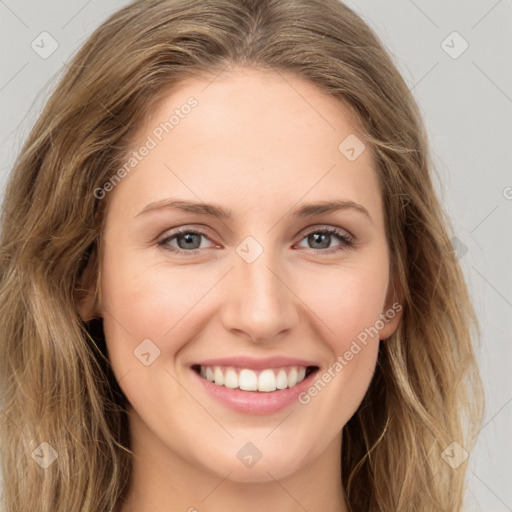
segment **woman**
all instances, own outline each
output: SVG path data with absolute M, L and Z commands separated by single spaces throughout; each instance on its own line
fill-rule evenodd
M 449 224 L 435 195 L 426 136 L 417 107 L 398 71 L 372 31 L 353 11 L 335 0 L 226 0 L 148 1 L 136 1 L 106 20 L 75 56 L 29 137 L 14 167 L 3 204 L 0 336 L 1 440 L 6 510 L 79 511 L 211 510 L 459 511 L 463 503 L 465 467 L 481 420 L 483 398 L 471 340 L 479 332 L 461 272 L 450 244 Z

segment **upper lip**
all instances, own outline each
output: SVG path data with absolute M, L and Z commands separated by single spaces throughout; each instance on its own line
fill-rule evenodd
M 221 358 L 209 359 L 196 362 L 195 365 L 210 366 L 228 366 L 240 368 L 245 368 L 255 370 L 260 370 L 290 366 L 298 366 L 302 367 L 315 366 L 319 366 L 314 362 L 306 360 L 284 356 L 278 356 L 262 358 L 257 358 L 245 356 L 237 356 L 239 357 Z

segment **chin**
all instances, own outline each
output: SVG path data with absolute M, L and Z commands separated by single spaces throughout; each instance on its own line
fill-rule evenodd
M 299 467 L 291 466 L 286 458 L 273 456 L 265 461 L 262 458 L 251 467 L 246 467 L 237 459 L 235 463 L 231 460 L 226 460 L 226 463 L 211 469 L 223 478 L 229 473 L 228 479 L 233 482 L 246 483 L 261 483 L 284 479 L 298 470 Z

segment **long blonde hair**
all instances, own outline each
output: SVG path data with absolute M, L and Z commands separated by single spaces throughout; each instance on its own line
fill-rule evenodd
M 449 222 L 435 194 L 427 138 L 417 104 L 382 44 L 360 17 L 337 0 L 140 0 L 126 6 L 101 25 L 73 58 L 24 145 L 10 177 L 2 208 L 0 258 L 0 380 L 1 396 L 0 447 L 6 511 L 23 512 L 115 511 L 126 492 L 132 468 L 125 399 L 108 364 L 100 320 L 83 321 L 78 310 L 87 278 L 98 284 L 98 256 L 107 197 L 100 201 L 93 193 L 118 171 L 131 137 L 158 99 L 187 76 L 214 76 L 230 65 L 258 67 L 297 74 L 351 107 L 362 124 L 367 142 L 375 150 L 384 204 L 392 270 L 403 291 L 403 318 L 395 334 L 381 343 L 376 372 L 363 402 L 343 429 L 341 464 L 343 485 L 351 512 L 459 511 L 462 505 L 467 461 L 456 469 L 446 462 L 442 452 L 454 441 L 470 453 L 483 416 L 483 393 L 473 345 L 480 333 L 461 270 L 451 244 Z M 35 462 L 43 453 L 58 458 L 45 468 Z

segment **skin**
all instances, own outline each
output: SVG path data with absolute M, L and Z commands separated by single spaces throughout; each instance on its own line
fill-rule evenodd
M 306 405 L 297 403 L 270 415 L 241 414 L 211 400 L 188 367 L 200 359 L 238 355 L 260 357 L 283 355 L 316 361 L 321 374 L 349 349 L 352 342 L 397 300 L 392 296 L 383 204 L 370 147 L 351 162 L 337 148 L 347 135 L 361 133 L 349 109 L 300 77 L 237 67 L 213 79 L 190 79 L 166 94 L 132 142 L 134 150 L 140 147 L 155 128 L 193 95 L 199 103 L 109 194 L 101 261 L 101 310 L 110 361 L 121 388 L 130 402 L 129 421 L 134 456 L 132 482 L 123 512 L 272 510 L 347 511 L 340 483 L 341 430 L 363 400 L 375 369 L 379 343 L 394 333 L 400 318 L 400 312 Z M 233 212 L 232 221 L 167 209 L 136 216 L 147 204 L 169 198 L 217 204 Z M 208 231 L 195 255 L 174 253 L 157 242 L 179 226 Z M 301 204 L 330 200 L 350 200 L 365 207 L 369 217 L 353 208 L 297 219 L 291 214 Z M 329 248 L 315 250 L 307 235 L 332 226 L 356 239 L 350 248 L 332 234 Z M 256 239 L 264 252 L 250 264 L 235 251 L 248 235 Z M 133 353 L 144 339 L 151 339 L 161 354 L 147 367 Z M 250 469 L 240 462 L 236 453 L 250 441 L 263 455 Z M 166 244 L 177 249 L 179 240 L 175 238 Z

